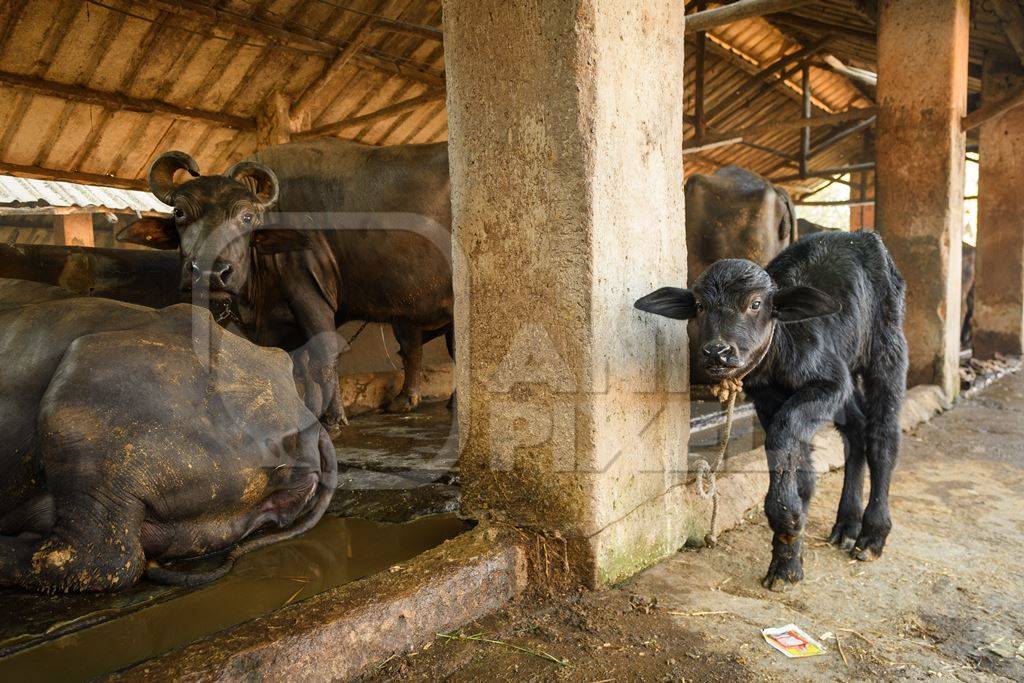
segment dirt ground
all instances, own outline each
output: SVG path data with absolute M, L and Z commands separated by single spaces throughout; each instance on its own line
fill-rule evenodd
M 770 533 L 761 513 L 751 513 L 749 522 L 725 534 L 714 550 L 685 550 L 613 590 L 580 593 L 516 606 L 459 631 L 525 648 L 528 653 L 497 644 L 440 638 L 412 655 L 385 663 L 369 680 L 404 681 L 648 681 L 991 680 L 1024 680 L 1024 372 L 1005 378 L 905 437 L 902 459 L 892 490 L 894 529 L 884 556 L 874 563 L 859 563 L 823 542 L 833 521 L 841 484 L 841 471 L 822 477 L 811 511 L 804 582 L 787 593 L 769 593 L 757 583 L 769 563 Z M 795 623 L 815 637 L 834 636 L 823 641 L 828 653 L 815 658 L 789 659 L 769 648 L 760 635 L 761 628 Z M 564 664 L 537 656 L 542 652 Z

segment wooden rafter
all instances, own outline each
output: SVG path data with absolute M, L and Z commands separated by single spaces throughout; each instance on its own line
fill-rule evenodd
M 707 135 L 702 141 L 687 141 L 684 149 L 690 148 L 699 144 L 704 146 L 723 141 L 738 141 L 768 133 L 786 130 L 797 130 L 807 127 L 818 127 L 868 118 L 877 115 L 877 107 L 854 109 L 849 111 L 806 118 L 795 118 L 765 123 L 731 131 L 725 131 Z
M 1000 100 L 983 105 L 977 109 L 963 117 L 961 121 L 961 129 L 966 132 L 1012 109 L 1024 105 L 1024 87 Z
M 308 51 L 326 56 L 334 60 L 345 47 L 323 39 L 316 31 L 294 24 L 284 27 L 264 19 L 248 16 L 221 6 L 210 6 L 196 0 L 140 0 L 141 2 L 174 14 L 205 22 L 213 21 L 222 26 L 228 26 L 255 39 L 283 46 L 300 46 Z M 363 51 L 357 51 L 352 58 L 361 64 L 436 86 L 436 74 L 408 65 L 399 65 Z
M 381 108 L 372 112 L 315 128 L 292 136 L 294 140 L 309 139 L 334 135 L 346 129 L 357 128 L 416 109 L 424 105 L 444 99 L 446 91 L 442 88 L 436 88 L 425 92 L 421 94 Z
M 731 4 L 695 13 L 686 17 L 685 32 L 690 33 L 706 31 L 719 26 L 772 13 L 783 11 L 808 4 L 814 0 L 740 0 Z
M 63 84 L 35 77 L 0 71 L 0 84 L 11 88 L 79 103 L 91 104 L 122 111 L 166 114 L 171 116 L 215 124 L 232 129 L 248 131 L 257 129 L 255 120 L 217 112 L 177 106 L 160 100 L 135 98 L 116 93 L 97 90 L 78 85 Z
M 89 173 L 16 164 L 0 161 L 0 173 L 13 176 L 46 180 L 53 180 L 105 186 L 122 189 L 147 190 L 148 186 L 147 181 L 140 179 L 132 179 Z
M 1016 0 L 991 0 L 994 11 L 1003 22 L 1003 30 L 1012 46 L 1022 63 L 1024 63 L 1024 14 Z

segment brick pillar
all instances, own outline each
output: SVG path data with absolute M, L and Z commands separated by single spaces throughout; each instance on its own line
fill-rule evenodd
M 458 408 L 464 512 L 478 518 L 494 518 L 564 540 L 569 564 L 579 580 L 595 586 L 617 581 L 675 551 L 687 536 L 680 498 L 666 495 L 683 477 L 689 424 L 685 324 L 638 313 L 632 302 L 658 286 L 686 282 L 682 182 L 683 3 L 673 0 L 614 0 L 537 3 L 520 0 L 444 0 L 445 40 L 454 239 Z M 561 567 L 562 542 L 548 544 L 555 568 Z
M 981 358 L 992 357 L 996 352 L 1020 356 L 1024 350 L 1024 194 L 1024 108 L 1019 107 L 980 125 L 979 211 L 974 316 L 974 353 Z M 983 75 L 983 102 L 997 101 L 1024 87 L 1024 78 L 1020 74 L 1020 66 L 988 60 Z
M 879 3 L 878 50 L 877 195 L 877 227 L 907 281 L 906 331 L 910 347 L 909 384 L 938 384 L 950 398 L 958 391 L 959 316 L 965 139 L 959 123 L 966 110 L 969 0 L 883 0 Z

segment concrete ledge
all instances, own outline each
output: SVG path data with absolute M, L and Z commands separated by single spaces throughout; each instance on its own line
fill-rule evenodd
M 718 534 L 741 523 L 749 511 L 762 505 L 769 481 L 765 453 L 762 447 L 732 457 L 727 461 L 725 470 L 719 475 L 717 484 L 720 495 L 720 502 L 717 529 Z M 908 390 L 901 412 L 900 424 L 903 432 L 907 432 L 951 407 L 938 385 L 919 385 Z M 841 437 L 834 428 L 829 427 L 820 431 L 813 440 L 814 464 L 819 474 L 840 468 L 844 465 L 844 450 Z M 677 504 L 685 506 L 690 511 L 687 544 L 700 545 L 709 530 L 711 503 L 696 495 L 691 485 L 680 493 L 682 499 Z
M 220 633 L 110 677 L 114 680 L 135 681 L 186 680 L 190 681 L 279 680 L 325 681 L 350 679 L 389 657 L 404 654 L 435 638 L 437 632 L 454 629 L 505 606 L 527 588 L 527 565 L 525 555 L 510 532 L 488 527 L 478 527 L 386 572 L 348 584 Z

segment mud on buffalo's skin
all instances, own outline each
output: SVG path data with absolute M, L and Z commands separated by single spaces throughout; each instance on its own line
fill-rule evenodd
M 160 311 L 97 298 L 70 298 L 63 290 L 31 282 L 0 279 L 0 480 L 0 585 L 50 592 L 117 590 L 136 583 L 149 562 L 204 554 L 232 546 L 261 528 L 308 528 L 323 512 L 336 484 L 336 456 L 325 432 L 295 392 L 289 357 L 280 350 L 258 347 L 217 327 L 207 310 L 181 304 Z M 193 332 L 209 330 L 209 370 L 193 348 Z M 276 536 L 270 534 L 247 539 L 241 548 Z

